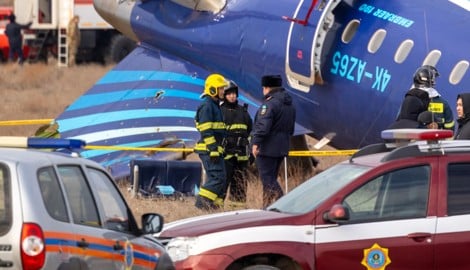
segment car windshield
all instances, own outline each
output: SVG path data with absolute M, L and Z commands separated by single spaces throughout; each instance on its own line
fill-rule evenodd
M 361 166 L 347 163 L 340 163 L 311 178 L 294 189 L 268 207 L 267 210 L 275 211 L 298 214 L 306 213 L 317 207 L 318 205 L 334 193 L 367 171 L 371 169 L 371 167 Z

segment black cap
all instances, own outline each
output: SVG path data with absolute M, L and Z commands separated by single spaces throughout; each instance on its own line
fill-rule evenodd
M 15 22 L 16 21 L 16 17 L 15 14 L 11 13 L 9 16 L 10 23 L 11 22 Z
M 264 87 L 278 87 L 282 86 L 282 79 L 280 75 L 265 75 L 267 76 L 263 76 L 261 80 L 261 85 Z
M 421 112 L 418 116 L 418 122 L 423 125 L 427 125 L 433 122 L 434 122 L 433 115 L 434 114 L 430 111 L 423 111 L 425 112 Z

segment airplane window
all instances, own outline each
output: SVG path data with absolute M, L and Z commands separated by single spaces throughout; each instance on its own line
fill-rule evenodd
M 414 45 L 414 43 L 412 40 L 408 39 L 401 43 L 396 52 L 394 57 L 394 61 L 399 64 L 403 63 L 406 60 Z
M 214 13 L 219 13 L 226 4 L 226 0 L 170 0 L 172 1 L 183 6 L 194 10 L 201 11 L 210 11 Z
M 439 60 L 441 56 L 441 51 L 438 50 L 434 50 L 430 52 L 424 60 L 422 65 L 429 65 L 434 66 L 436 67 Z
M 386 36 L 387 32 L 383 29 L 378 29 L 373 35 L 368 44 L 368 51 L 371 53 L 376 53 L 381 46 Z
M 455 85 L 459 83 L 462 79 L 463 77 L 466 73 L 469 66 L 469 62 L 465 60 L 461 60 L 463 61 L 458 62 L 453 69 L 450 74 L 449 80 L 451 84 Z
M 347 44 L 348 43 L 352 40 L 355 35 L 360 24 L 359 20 L 351 20 L 345 28 L 342 34 L 342 41 Z

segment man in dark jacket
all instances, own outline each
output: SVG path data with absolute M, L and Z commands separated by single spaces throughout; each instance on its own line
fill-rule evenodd
M 296 113 L 295 108 L 292 103 L 292 98 L 282 86 L 282 78 L 278 75 L 263 76 L 261 82 L 263 88 L 264 100 L 255 117 L 254 126 L 252 134 L 252 153 L 256 159 L 256 163 L 263 186 L 263 206 L 266 207 L 274 201 L 282 196 L 283 192 L 277 180 L 279 169 L 284 157 L 288 156 L 290 138 L 294 131 Z
M 23 65 L 24 60 L 21 30 L 26 29 L 30 27 L 32 23 L 28 23 L 27 25 L 21 25 L 16 22 L 16 16 L 12 13 L 9 18 L 10 22 L 6 26 L 5 33 L 8 39 L 9 43 L 9 60 L 14 62 L 15 53 L 18 57 L 18 63 Z
M 418 68 L 414 75 L 413 82 L 414 87 L 421 89 L 427 92 L 429 96 L 430 100 L 428 110 L 432 112 L 432 120 L 437 124 L 437 128 L 442 129 L 448 129 L 454 131 L 455 124 L 452 110 L 448 103 L 440 94 L 435 88 L 436 82 L 437 77 L 439 77 L 439 73 L 435 67 L 429 65 L 425 65 L 419 68 Z
M 423 112 L 427 111 L 429 104 L 430 100 L 429 96 L 427 92 L 421 89 L 417 88 L 412 88 L 407 92 L 403 101 L 402 102 L 398 116 L 395 122 L 389 126 L 390 129 L 409 128 L 419 128 L 418 115 Z
M 224 92 L 224 101 L 221 107 L 227 131 L 225 143 L 225 162 L 227 186 L 230 193 L 230 198 L 233 202 L 242 203 L 246 203 L 247 180 L 246 169 L 247 171 L 249 154 L 248 150 L 249 138 L 252 128 L 252 120 L 247 110 L 247 104 L 242 105 L 238 104 L 238 86 L 233 82 L 231 82 L 229 87 Z
M 456 134 L 455 139 L 460 140 L 469 140 L 470 138 L 470 93 L 462 93 L 457 96 L 457 102 L 456 109 L 458 118 L 457 123 L 458 121 L 458 130 Z
M 223 120 L 222 112 L 219 106 L 219 101 L 223 99 L 224 90 L 229 85 L 225 78 L 219 74 L 212 74 L 207 77 L 202 96 L 203 100 L 202 104 L 198 107 L 195 118 L 196 128 L 200 133 L 201 137 L 195 147 L 195 152 L 198 153 L 207 176 L 207 180 L 204 185 L 200 188 L 195 205 L 198 208 L 206 210 L 215 209 L 223 207 L 224 199 L 226 192 L 226 175 L 224 161 L 224 150 L 222 144 L 226 134 L 226 129 Z

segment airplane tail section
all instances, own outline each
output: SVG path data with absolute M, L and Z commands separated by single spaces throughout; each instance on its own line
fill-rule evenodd
M 110 149 L 88 149 L 81 152 L 82 156 L 96 161 L 108 168 L 115 177 L 122 177 L 130 174 L 128 163 L 134 159 L 178 159 L 182 157 L 182 152 L 131 151 L 122 149 L 127 147 L 131 149 L 149 147 L 192 148 L 200 137 L 193 122 L 196 110 L 201 101 L 200 97 L 208 71 L 159 51 L 153 51 L 143 47 L 138 47 L 114 68 L 103 77 L 89 90 L 70 105 L 56 120 L 59 126 L 59 131 L 62 138 L 78 138 L 86 141 L 88 146 L 110 146 Z M 250 113 L 254 113 L 259 106 L 259 102 L 240 91 L 240 101 L 249 104 Z

